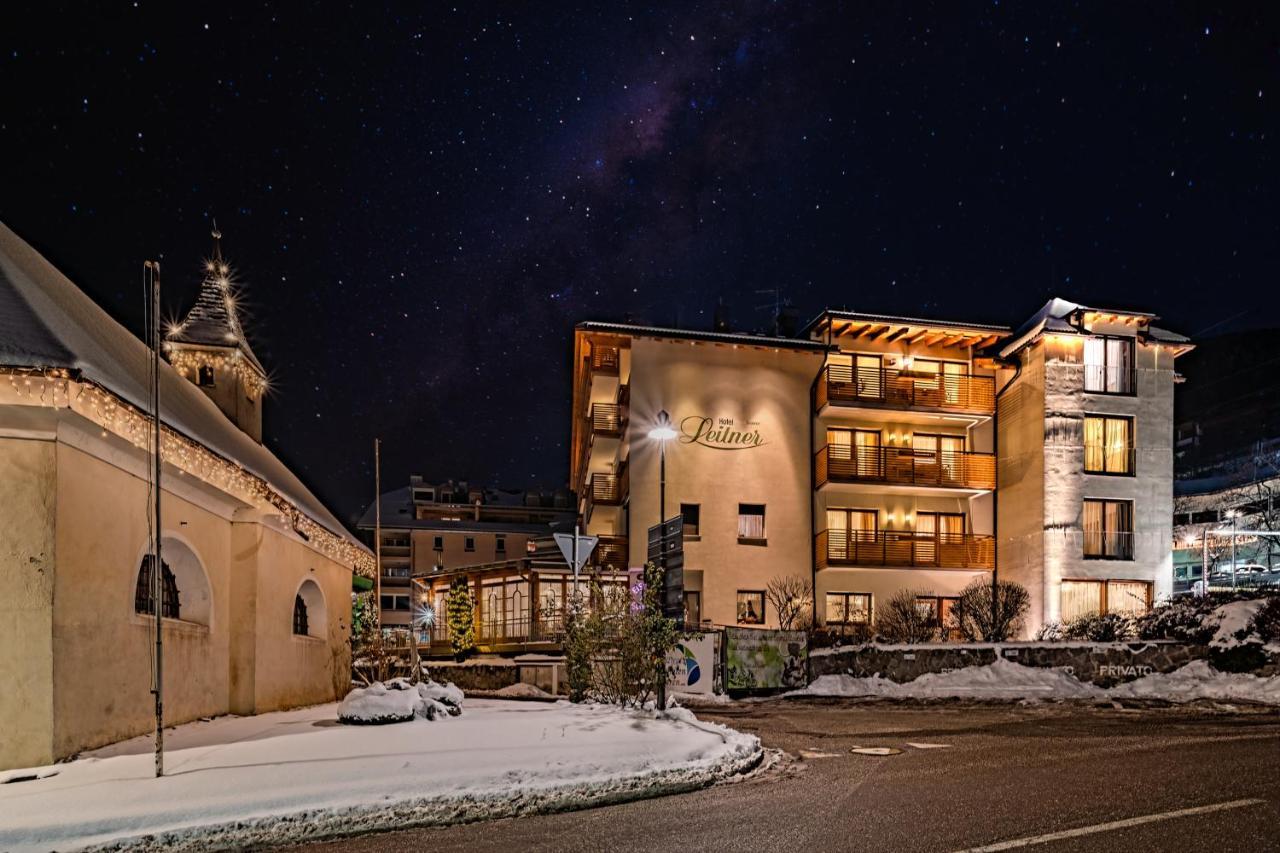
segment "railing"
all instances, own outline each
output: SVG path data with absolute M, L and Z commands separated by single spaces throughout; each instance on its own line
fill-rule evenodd
M 476 624 L 475 637 L 476 644 L 480 646 L 494 646 L 530 643 L 553 643 L 561 641 L 564 635 L 564 618 L 562 612 L 557 612 L 539 615 L 531 619 L 527 613 L 517 616 L 493 618 L 482 615 Z M 441 621 L 432 625 L 429 631 L 430 643 L 448 644 L 450 633 L 447 622 Z
M 1098 530 L 1084 530 L 1083 535 L 1083 555 L 1085 559 L 1103 559 L 1130 560 L 1134 559 L 1134 532 L 1110 532 Z
M 1110 366 L 1095 364 L 1084 364 L 1084 391 L 1092 393 L 1121 394 L 1132 394 L 1136 392 L 1135 370 L 1131 367 Z
M 826 405 L 863 405 L 905 409 L 916 407 L 989 414 L 994 411 L 995 397 L 994 377 L 904 370 L 876 367 L 854 367 L 850 365 L 829 364 L 822 370 L 816 391 L 815 408 L 820 409 Z
M 592 561 L 595 566 L 609 566 L 616 570 L 621 570 L 627 567 L 629 558 L 628 549 L 628 541 L 626 536 L 601 535 L 595 550 Z
M 625 412 L 618 404 L 602 403 L 592 403 L 589 419 L 592 431 L 595 435 L 612 436 L 620 436 L 625 422 Z
M 994 538 L 987 535 L 938 533 L 934 534 L 896 531 L 824 530 L 816 536 L 816 555 L 819 568 L 840 565 L 924 567 L 993 569 L 995 561 Z
M 620 358 L 618 348 L 613 346 L 606 346 L 594 345 L 591 351 L 591 372 L 609 375 L 617 375 L 619 371 Z
M 592 473 L 588 481 L 584 515 L 589 520 L 596 505 L 609 506 L 620 506 L 627 495 L 628 485 L 627 468 L 623 466 L 621 473 Z
M 817 487 L 832 482 L 863 482 L 918 486 L 929 486 L 988 490 L 996 487 L 996 468 L 994 454 L 965 451 L 943 451 L 891 446 L 826 445 L 815 455 L 815 480 Z

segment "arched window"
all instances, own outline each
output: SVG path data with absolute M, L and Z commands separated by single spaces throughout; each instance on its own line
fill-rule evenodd
M 138 575 L 135 590 L 135 612 L 150 615 L 155 614 L 154 578 L 153 571 L 154 559 L 153 555 L 146 555 L 143 559 Z M 167 562 L 162 561 L 162 618 L 180 619 L 180 601 L 176 579 Z
M 301 594 L 297 594 L 295 598 L 293 614 L 293 633 L 296 635 L 308 635 L 308 617 L 307 606 Z

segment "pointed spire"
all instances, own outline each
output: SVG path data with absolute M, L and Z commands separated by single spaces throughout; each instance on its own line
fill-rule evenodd
M 216 224 L 216 217 L 212 221 L 212 228 L 211 235 L 213 239 L 213 247 L 212 258 L 214 263 L 220 266 L 224 265 L 222 256 L 220 243 L 222 235 Z

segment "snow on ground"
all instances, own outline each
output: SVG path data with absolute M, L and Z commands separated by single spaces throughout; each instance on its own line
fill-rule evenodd
M 928 673 L 912 681 L 900 684 L 876 675 L 864 678 L 842 675 L 822 675 L 806 688 L 790 692 L 787 696 L 876 697 L 919 699 L 950 698 L 991 699 L 1048 699 L 1052 700 L 1128 698 L 1158 699 L 1173 702 L 1185 702 L 1199 699 L 1280 704 L 1280 677 L 1262 678 L 1246 674 L 1223 673 L 1212 669 L 1206 661 L 1195 661 L 1171 673 L 1149 675 L 1134 681 L 1105 689 L 1080 681 L 1060 669 L 1028 667 L 1003 659 L 998 659 L 990 665 L 961 668 L 944 673 Z
M 153 779 L 152 740 L 144 737 L 117 744 L 38 772 L 58 771 L 48 778 L 0 785 L 0 851 L 72 850 L 94 845 L 125 846 L 141 849 L 203 849 L 276 843 L 354 833 L 561 810 L 694 789 L 754 766 L 763 754 L 757 738 L 697 720 L 687 711 L 670 720 L 610 706 L 469 700 L 463 715 L 377 726 L 347 726 L 336 723 L 336 704 L 249 717 L 229 717 L 184 725 L 166 733 L 166 778 Z M 29 770 L 0 772 L 0 781 L 33 773 Z

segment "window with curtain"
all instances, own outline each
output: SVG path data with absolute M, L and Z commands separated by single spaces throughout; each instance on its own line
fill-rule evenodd
M 1064 580 L 1061 585 L 1060 598 L 1060 617 L 1062 622 L 1069 622 L 1079 618 L 1104 614 L 1121 614 L 1134 616 L 1146 613 L 1150 608 L 1152 586 L 1149 582 L 1128 580 Z
M 1121 580 L 1107 581 L 1106 590 L 1106 604 L 1107 612 L 1134 616 L 1144 614 L 1150 609 L 1151 589 L 1151 584 L 1146 582 Z
M 765 540 L 765 505 L 751 504 L 739 504 L 738 525 L 738 540 L 745 540 L 760 541 Z
M 1085 558 L 1104 559 L 1133 559 L 1133 502 L 1124 500 L 1084 499 L 1083 503 L 1082 522 Z
M 1101 337 L 1090 337 L 1085 340 L 1084 351 L 1084 363 L 1085 367 L 1084 390 L 1095 393 L 1107 393 L 1128 394 L 1134 391 L 1133 367 L 1134 361 L 1134 340 L 1129 338 Z
M 1060 619 L 1065 623 L 1082 617 L 1102 614 L 1103 583 L 1096 581 L 1071 581 L 1065 580 L 1061 582 L 1060 601 Z
M 736 601 L 737 623 L 742 624 L 763 624 L 765 620 L 765 593 L 761 591 L 739 590 L 736 595 Z
M 871 609 L 872 595 L 867 593 L 827 593 L 825 599 L 827 624 L 837 624 L 846 625 L 859 624 L 863 625 L 870 624 L 872 608 Z
M 1132 475 L 1134 471 L 1133 457 L 1134 437 L 1133 417 L 1122 416 L 1086 415 L 1084 425 L 1085 472 L 1090 473 Z
M 854 369 L 856 376 L 856 393 L 860 397 L 879 399 L 884 397 L 884 378 L 882 357 L 878 355 L 857 355 L 854 360 Z

